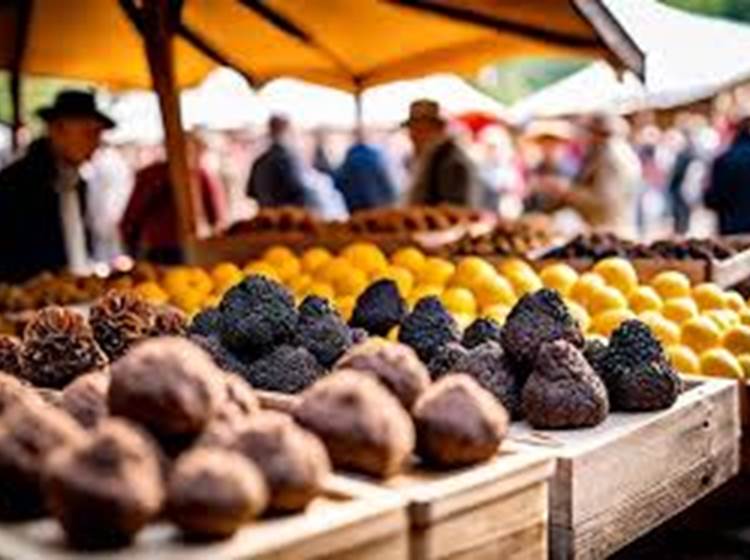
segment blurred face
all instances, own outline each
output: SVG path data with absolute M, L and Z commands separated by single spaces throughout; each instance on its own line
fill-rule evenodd
M 104 127 L 99 120 L 89 117 L 63 117 L 50 122 L 48 126 L 50 140 L 56 153 L 67 162 L 73 165 L 80 165 L 89 159 L 100 145 L 101 137 Z
M 444 125 L 438 121 L 426 120 L 417 120 L 411 122 L 408 127 L 409 135 L 417 153 L 421 153 L 425 148 L 429 144 L 436 139 L 441 136 L 444 130 Z

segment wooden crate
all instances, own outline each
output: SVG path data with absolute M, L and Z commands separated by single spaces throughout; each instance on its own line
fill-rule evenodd
M 323 496 L 315 500 L 304 513 L 272 519 L 262 520 L 250 524 L 229 540 L 211 544 L 198 543 L 192 544 L 180 540 L 175 528 L 165 523 L 154 524 L 142 532 L 134 545 L 120 551 L 99 554 L 87 553 L 84 557 L 91 560 L 217 560 L 241 559 L 266 560 L 310 560 L 314 559 L 355 560 L 402 560 L 408 557 L 408 527 L 404 501 L 395 494 L 379 491 L 370 486 L 339 477 L 332 477 Z M 56 522 L 49 519 L 35 522 L 0 526 L 0 557 L 16 560 L 72 560 L 82 558 L 81 554 L 64 548 L 61 531 Z
M 606 557 L 686 508 L 737 474 L 739 466 L 740 417 L 737 383 L 727 380 L 690 378 L 688 388 L 671 409 L 653 413 L 614 413 L 601 425 L 591 429 L 562 431 L 535 431 L 524 423 L 513 424 L 510 437 L 517 442 L 548 448 L 557 458 L 557 469 L 550 486 L 550 554 L 555 559 L 597 559 Z

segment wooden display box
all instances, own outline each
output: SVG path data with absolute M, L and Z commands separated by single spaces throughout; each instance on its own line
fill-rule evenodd
M 261 520 L 248 525 L 229 540 L 215 543 L 187 543 L 180 539 L 176 529 L 167 523 L 154 524 L 142 532 L 133 546 L 117 551 L 105 553 L 86 553 L 83 557 L 93 560 L 246 560 L 323 560 L 405 560 L 408 556 L 408 529 L 405 503 L 397 495 L 340 477 L 332 477 L 324 495 L 314 501 L 303 514 Z M 81 558 L 82 554 L 65 548 L 62 531 L 53 519 L 27 523 L 0 525 L 0 557 L 16 560 L 72 560 Z
M 589 429 L 562 431 L 537 431 L 522 423 L 513 424 L 510 437 L 518 443 L 547 448 L 557 459 L 557 469 L 550 486 L 550 554 L 553 559 L 593 559 L 605 558 L 685 509 L 738 473 L 740 444 L 740 419 L 737 383 L 730 380 L 688 378 L 688 387 L 671 409 L 653 413 L 613 413 L 602 425 Z

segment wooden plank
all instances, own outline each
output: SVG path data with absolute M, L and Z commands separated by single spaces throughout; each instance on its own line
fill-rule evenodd
M 720 261 L 712 261 L 710 269 L 710 279 L 725 289 L 736 285 L 750 278 L 750 249 L 746 249 L 727 259 Z
M 281 559 L 298 560 L 329 558 L 338 560 L 358 558 L 385 558 L 404 559 L 408 556 L 407 537 L 407 519 L 404 501 L 395 494 L 356 484 L 333 476 L 327 483 L 324 495 L 316 499 L 305 512 L 295 515 L 260 520 L 249 524 L 229 540 L 208 544 L 190 544 L 181 540 L 176 529 L 164 522 L 154 524 L 141 533 L 133 546 L 122 550 L 97 554 L 87 554 L 86 558 L 98 560 L 197 560 L 202 559 L 223 560 L 252 558 L 262 560 Z M 65 548 L 62 533 L 57 523 L 49 519 L 23 524 L 0 525 L 0 557 L 18 560 L 71 560 L 80 558 L 80 554 Z
M 614 413 L 601 425 L 591 429 L 541 433 L 524 424 L 515 424 L 511 430 L 511 437 L 526 444 L 546 447 L 558 458 L 557 469 L 550 488 L 551 553 L 553 558 L 600 558 L 612 553 L 684 509 L 738 472 L 740 427 L 737 383 L 726 380 L 699 380 L 690 378 L 690 387 L 669 410 L 652 413 Z

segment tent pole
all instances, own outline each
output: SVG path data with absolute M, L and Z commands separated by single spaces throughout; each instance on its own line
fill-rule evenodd
M 12 119 L 11 123 L 12 139 L 12 145 L 14 152 L 20 148 L 19 132 L 22 126 L 22 65 L 28 40 L 33 0 L 17 3 L 17 32 L 10 67 L 10 93 L 12 104 Z
M 195 210 L 191 180 L 186 153 L 186 147 L 175 76 L 173 42 L 174 32 L 177 26 L 173 1 L 168 0 L 148 0 L 143 4 L 144 26 L 143 37 L 154 89 L 158 94 L 164 129 L 170 182 L 177 211 L 178 233 L 186 262 L 191 261 L 195 236 Z
M 355 134 L 358 139 L 362 139 L 364 134 L 363 98 L 362 90 L 358 88 L 354 94 L 355 110 Z
M 10 78 L 10 92 L 12 107 L 11 131 L 12 135 L 12 148 L 14 153 L 20 149 L 20 140 L 19 133 L 22 126 L 22 118 L 21 79 L 20 72 L 13 71 Z

